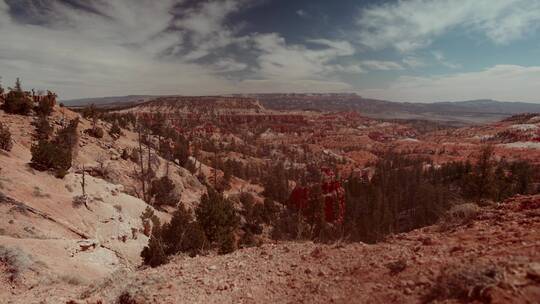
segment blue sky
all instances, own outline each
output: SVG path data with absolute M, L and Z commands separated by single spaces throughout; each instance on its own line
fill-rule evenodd
M 188 95 L 273 92 L 356 92 L 362 96 L 398 101 L 429 102 L 488 98 L 509 101 L 540 102 L 540 0 L 403 0 L 399 1 L 325 0 L 108 0 L 0 0 L 0 72 L 4 85 L 9 85 L 19 76 L 26 86 L 57 91 L 62 99 L 133 94 L 183 94 Z

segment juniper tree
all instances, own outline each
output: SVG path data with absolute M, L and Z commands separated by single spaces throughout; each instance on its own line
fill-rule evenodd
M 22 86 L 19 78 L 18 77 L 14 88 L 10 88 L 10 90 L 6 96 L 3 108 L 7 113 L 25 115 L 29 114 L 33 107 L 33 102 L 31 98 L 22 90 Z

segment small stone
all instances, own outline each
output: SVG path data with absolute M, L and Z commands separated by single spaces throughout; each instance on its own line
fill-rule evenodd
M 217 266 L 213 265 L 211 266 L 210 267 L 209 265 L 208 270 L 214 271 L 212 270 L 217 270 Z
M 535 281 L 540 282 L 540 263 L 534 262 L 536 263 L 533 263 L 529 264 L 529 268 L 527 271 L 527 278 L 531 279 Z

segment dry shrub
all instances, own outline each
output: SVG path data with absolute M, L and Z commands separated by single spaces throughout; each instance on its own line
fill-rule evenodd
M 395 275 L 405 270 L 407 266 L 407 263 L 405 259 L 403 258 L 400 259 L 392 262 L 391 262 L 385 265 L 390 271 L 391 276 L 392 275 Z
M 131 294 L 127 292 L 123 292 L 119 297 L 116 302 L 118 304 L 137 304 L 136 300 L 130 295 Z
M 87 134 L 93 137 L 100 139 L 104 137 L 104 130 L 100 127 L 95 127 L 88 129 L 84 131 Z
M 12 149 L 13 145 L 11 134 L 7 126 L 4 126 L 0 121 L 0 149 L 2 150 L 9 151 Z
M 454 206 L 449 210 L 444 215 L 439 223 L 439 227 L 441 231 L 446 231 L 459 226 L 468 224 L 477 218 L 480 210 L 477 204 L 471 203 L 465 203 L 463 204 L 459 204 Z
M 63 282 L 64 282 L 70 285 L 74 285 L 74 286 L 83 284 L 83 281 L 81 277 L 73 275 L 61 275 L 59 279 Z
M 41 198 L 50 198 L 51 196 L 50 194 L 43 192 L 43 191 L 40 187 L 36 186 L 35 186 L 33 191 L 32 194 L 34 197 Z
M 116 304 L 143 304 L 148 302 L 140 295 L 141 294 L 133 296 L 130 292 L 126 291 L 125 290 L 118 298 L 116 302 Z
M 24 271 L 28 269 L 32 263 L 31 258 L 25 253 L 21 250 L 17 248 L 10 248 L 0 245 L 0 263 L 6 265 L 9 273 L 10 273 L 10 281 L 16 281 Z
M 89 197 L 86 195 L 79 195 L 74 197 L 73 198 L 73 202 L 72 200 L 73 206 L 73 207 L 78 208 L 84 205 L 87 206 L 87 205 L 89 201 Z
M 467 302 L 478 301 L 482 303 L 490 303 L 491 299 L 489 293 L 489 289 L 499 284 L 504 277 L 503 269 L 496 265 L 488 263 L 475 261 L 471 261 L 464 263 L 458 263 L 446 266 L 438 277 L 434 285 L 424 299 L 426 303 L 438 300 L 443 301 L 449 299 L 455 299 Z

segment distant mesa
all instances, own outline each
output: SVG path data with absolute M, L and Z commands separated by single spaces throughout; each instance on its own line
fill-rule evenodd
M 354 93 L 271 93 L 267 94 L 238 94 L 218 96 L 159 96 L 137 95 L 69 100 L 63 102 L 69 107 L 79 107 L 90 104 L 94 104 L 99 107 L 112 108 L 128 108 L 143 104 L 148 110 L 158 104 L 162 107 L 174 108 L 191 107 L 201 108 L 208 107 L 230 111 L 262 111 L 266 110 L 283 111 L 309 111 L 338 112 L 357 111 L 368 117 L 380 119 L 415 119 L 446 122 L 457 126 L 493 122 L 501 120 L 516 114 L 540 112 L 540 104 L 519 102 L 502 102 L 488 99 L 456 102 L 420 103 L 404 103 L 366 98 Z

